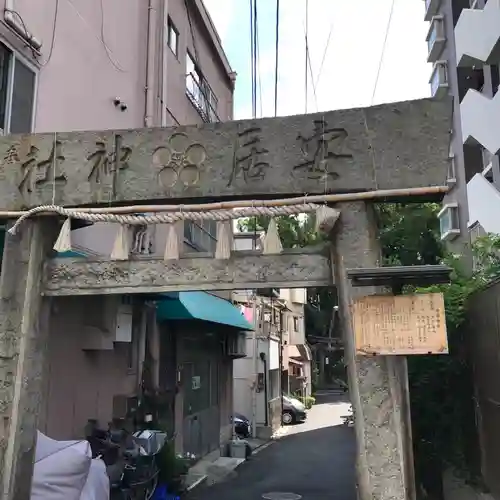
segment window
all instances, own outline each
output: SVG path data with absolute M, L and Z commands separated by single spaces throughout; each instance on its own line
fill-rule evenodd
M 176 57 L 178 57 L 179 32 L 169 16 L 167 27 L 168 33 L 168 37 L 167 41 L 168 45 Z
M 445 204 L 438 216 L 440 223 L 440 228 L 441 238 L 443 241 L 453 239 L 460 234 L 460 229 L 458 207 L 456 203 Z
M 427 62 L 436 62 L 439 56 L 442 52 L 446 41 L 444 27 L 444 19 L 442 15 L 438 15 L 433 17 L 431 21 L 427 37 L 428 51 L 429 52 Z
M 431 91 L 431 95 L 435 98 L 439 99 L 448 94 L 448 78 L 447 61 L 437 61 L 434 65 L 433 71 L 430 79 Z
M 209 252 L 214 252 L 216 245 L 216 221 L 204 221 L 200 224 L 190 221 L 185 221 L 184 226 L 184 237 L 188 244 L 192 246 L 195 250 Z
M 0 128 L 5 133 L 30 133 L 32 130 L 32 125 L 34 106 L 36 75 L 26 64 L 4 45 L 0 44 Z
M 299 332 L 299 318 L 296 316 L 294 316 L 293 319 L 293 328 L 294 332 Z

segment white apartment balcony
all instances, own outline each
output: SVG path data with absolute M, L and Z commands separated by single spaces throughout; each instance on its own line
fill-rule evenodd
M 500 234 L 500 218 L 497 216 L 500 211 L 500 192 L 481 174 L 477 174 L 467 183 L 467 192 L 469 212 L 469 228 L 475 224 L 479 224 L 486 233 L 493 233 Z
M 433 71 L 430 78 L 429 83 L 431 87 L 431 94 L 433 98 L 440 99 L 444 97 L 448 94 L 449 83 L 448 85 L 448 70 L 446 61 L 437 61 L 434 65 Z
M 432 17 L 436 15 L 439 11 L 441 0 L 425 0 L 425 18 L 424 16 L 425 21 L 431 21 Z
M 455 35 L 456 57 L 457 65 L 462 66 L 472 66 L 478 64 L 494 64 L 500 62 L 500 0 L 489 0 L 484 9 L 463 9 L 460 16 L 454 31 Z
M 498 131 L 500 130 L 500 93 L 497 93 L 492 99 L 475 90 L 469 89 L 460 106 L 463 140 L 464 143 L 479 143 L 491 153 L 496 155 L 500 150 L 500 135 Z
M 426 39 L 428 46 L 428 55 L 427 62 L 432 63 L 436 62 L 441 54 L 444 48 L 446 41 L 444 25 L 444 18 L 441 14 L 433 17 L 430 23 L 429 30 Z

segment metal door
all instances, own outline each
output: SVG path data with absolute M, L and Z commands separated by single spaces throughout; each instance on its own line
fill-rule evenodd
M 194 454 L 198 456 L 204 456 L 219 447 L 220 433 L 219 393 L 218 372 L 218 361 L 214 359 L 203 359 L 185 363 L 183 368 L 184 378 L 184 411 L 183 434 L 184 452 Z

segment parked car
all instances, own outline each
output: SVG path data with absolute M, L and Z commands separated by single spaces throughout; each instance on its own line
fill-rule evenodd
M 298 400 L 292 397 L 283 395 L 283 401 L 282 418 L 283 424 L 288 425 L 297 423 L 305 421 L 307 417 L 306 409 L 304 405 Z
M 248 438 L 251 434 L 251 424 L 248 418 L 241 414 L 235 413 L 233 418 L 234 420 L 234 426 L 236 435 L 241 438 Z

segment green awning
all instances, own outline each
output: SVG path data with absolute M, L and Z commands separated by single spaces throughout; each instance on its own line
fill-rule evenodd
M 58 257 L 63 258 L 74 258 L 85 257 L 87 256 L 83 254 L 75 251 L 69 250 L 70 251 L 62 252 L 58 252 Z
M 158 321 L 178 320 L 200 320 L 230 326 L 242 330 L 253 330 L 253 326 L 249 323 L 240 310 L 230 302 L 218 297 L 205 292 L 193 291 L 187 292 L 178 292 L 159 294 L 157 304 L 157 317 Z

